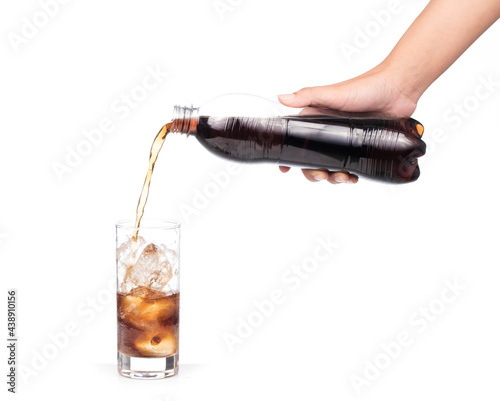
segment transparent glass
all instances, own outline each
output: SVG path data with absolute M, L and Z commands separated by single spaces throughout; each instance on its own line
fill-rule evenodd
M 140 379 L 158 379 L 172 376 L 178 374 L 179 347 L 180 263 L 179 265 L 180 224 L 175 221 L 156 219 L 143 219 L 140 228 L 136 229 L 134 220 L 126 220 L 116 223 L 117 298 L 117 316 L 118 372 L 125 377 Z

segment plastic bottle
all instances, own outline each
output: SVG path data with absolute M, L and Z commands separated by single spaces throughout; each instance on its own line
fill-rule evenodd
M 256 96 L 236 94 L 217 97 L 199 108 L 175 106 L 171 132 L 192 135 L 208 150 L 218 156 L 238 162 L 272 162 L 280 165 L 333 170 L 347 170 L 365 177 L 389 183 L 404 183 L 416 181 L 420 174 L 417 158 L 424 155 L 426 147 L 422 140 L 423 126 L 413 118 L 394 118 L 378 114 L 352 113 L 312 108 L 292 109 Z

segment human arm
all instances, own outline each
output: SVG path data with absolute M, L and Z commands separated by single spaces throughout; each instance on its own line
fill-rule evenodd
M 304 88 L 290 95 L 280 95 L 279 100 L 288 107 L 324 107 L 346 111 L 377 111 L 399 116 L 410 116 L 414 111 L 418 101 L 427 88 L 462 55 L 466 49 L 500 17 L 500 0 L 432 0 L 412 24 L 384 61 L 371 70 L 357 77 L 332 85 Z M 346 172 L 329 172 L 325 170 L 317 170 L 303 169 L 304 175 L 310 181 L 327 180 L 332 183 L 347 182 L 357 182 L 357 176 Z M 289 167 L 279 166 L 282 172 L 288 171 Z

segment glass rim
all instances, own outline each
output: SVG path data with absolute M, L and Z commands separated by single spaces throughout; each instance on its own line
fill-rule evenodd
M 181 224 L 179 221 L 167 219 L 157 218 L 143 218 L 139 227 L 136 227 L 135 223 L 135 219 L 128 219 L 120 220 L 115 223 L 115 227 L 121 229 L 136 229 L 140 230 L 155 229 L 160 229 L 167 230 L 180 228 Z

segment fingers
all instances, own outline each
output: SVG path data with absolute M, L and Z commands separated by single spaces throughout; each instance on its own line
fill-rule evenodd
M 357 183 L 359 177 L 346 171 L 335 171 L 331 172 L 327 170 L 302 169 L 303 175 L 311 182 L 316 182 L 325 180 L 331 184 L 348 183 Z
M 328 179 L 328 182 L 333 184 L 346 183 L 357 183 L 358 181 L 358 176 L 357 176 L 346 171 L 338 171 L 336 172 L 330 172 Z
M 328 170 L 318 170 L 306 169 L 302 169 L 302 172 L 306 179 L 307 179 L 311 182 L 316 182 L 320 181 L 329 179 L 329 174 Z
M 332 184 L 347 183 L 357 183 L 359 179 L 357 175 L 348 172 L 344 170 L 340 171 L 329 171 L 325 169 L 302 169 L 302 172 L 306 179 L 311 182 L 317 182 L 325 180 Z M 280 171 L 284 173 L 288 172 L 291 168 L 287 166 L 279 166 Z
M 349 91 L 343 90 L 338 85 L 327 85 L 329 86 L 308 87 L 291 94 L 282 95 L 278 95 L 278 98 L 281 103 L 289 107 L 296 107 L 298 108 L 310 106 L 319 107 L 326 107 L 334 109 L 342 109 L 346 103 L 349 95 Z
M 358 182 L 359 178 L 357 175 L 353 174 L 349 174 L 350 179 L 349 180 L 350 183 L 355 184 Z

